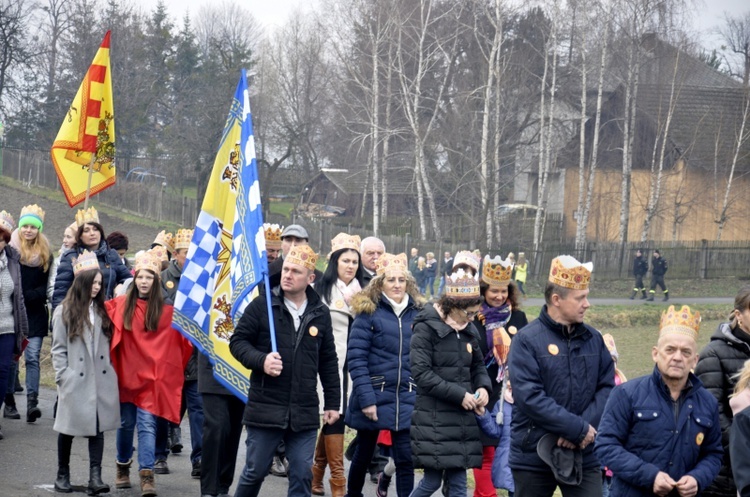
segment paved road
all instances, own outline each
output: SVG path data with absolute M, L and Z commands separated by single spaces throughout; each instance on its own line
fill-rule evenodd
M 20 420 L 0 419 L 5 440 L 0 441 L 0 497 L 48 497 L 55 493 L 53 487 L 57 465 L 57 433 L 52 429 L 53 421 L 51 415 L 56 393 L 53 389 L 42 388 L 39 401 L 44 416 L 33 424 L 26 424 L 25 419 L 26 405 L 25 394 L 15 395 L 19 411 L 24 417 Z M 182 423 L 183 442 L 186 448 L 180 455 L 170 455 L 168 462 L 171 471 L 170 475 L 156 475 L 156 486 L 160 497 L 200 496 L 200 482 L 190 477 L 191 467 L 189 459 L 190 436 L 189 425 L 186 419 Z M 134 487 L 128 490 L 114 490 L 115 462 L 115 431 L 105 433 L 105 446 L 102 479 L 112 487 L 111 496 L 116 497 L 140 496 L 140 489 L 137 483 L 137 471 L 131 470 L 131 477 Z M 88 460 L 87 441 L 82 438 L 74 438 L 71 460 L 71 479 L 73 484 L 85 485 L 88 481 Z M 282 497 L 287 495 L 287 479 L 268 475 L 261 491 L 261 496 Z M 244 463 L 244 434 L 238 456 L 235 483 Z M 375 497 L 375 485 L 368 482 L 365 488 L 365 497 Z M 390 492 L 395 495 L 393 485 Z M 80 492 L 71 495 L 85 495 Z M 326 492 L 330 494 L 326 482 Z

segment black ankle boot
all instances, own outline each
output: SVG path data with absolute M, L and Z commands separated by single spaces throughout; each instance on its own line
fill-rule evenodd
M 70 481 L 70 477 L 69 466 L 59 466 L 56 480 L 54 484 L 54 488 L 56 492 L 65 493 L 71 493 L 72 489 Z
M 87 491 L 87 495 L 97 495 L 102 493 L 106 493 L 110 492 L 110 486 L 102 482 L 101 475 L 101 466 L 92 466 L 90 469 L 90 479 L 88 485 Z
M 12 393 L 7 393 L 4 400 L 5 404 L 3 412 L 3 417 L 10 419 L 20 419 L 20 415 L 17 410 L 16 407 L 15 399 Z
M 27 399 L 27 413 L 26 420 L 28 423 L 32 423 L 42 416 L 42 412 L 38 407 L 38 394 L 28 394 Z

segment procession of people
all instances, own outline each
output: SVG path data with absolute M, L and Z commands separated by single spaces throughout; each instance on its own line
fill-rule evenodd
M 23 352 L 27 393 L 27 424 L 45 415 L 55 417 L 57 468 L 48 475 L 56 492 L 71 493 L 71 449 L 75 436 L 87 438 L 89 467 L 88 496 L 105 493 L 135 486 L 142 496 L 171 495 L 156 479 L 169 471 L 167 456 L 181 441 L 178 428 L 186 412 L 191 434 L 190 462 L 202 496 L 258 496 L 269 474 L 288 478 L 288 496 L 363 497 L 368 472 L 375 471 L 376 496 L 467 495 L 467 470 L 473 470 L 475 497 L 497 495 L 497 488 L 519 497 L 551 496 L 559 488 L 563 496 L 747 496 L 748 382 L 750 361 L 750 286 L 739 290 L 728 322 L 718 327 L 705 351 L 696 350 L 701 315 L 687 306 L 665 308 L 658 331 L 654 329 L 653 374 L 627 381 L 614 362 L 619 358 L 613 339 L 585 322 L 593 265 L 564 254 L 553 259 L 543 291 L 544 303 L 538 316 L 527 316 L 522 307 L 529 270 L 525 254 L 481 258 L 475 251 L 444 252 L 441 262 L 413 247 L 410 256 L 389 252 L 381 239 L 339 232 L 326 258 L 312 247 L 303 225 L 264 225 L 270 287 L 248 304 L 228 342 L 231 354 L 251 372 L 245 404 L 214 378 L 212 362 L 172 326 L 174 301 L 194 231 L 162 232 L 130 262 L 127 234 L 116 232 L 107 237 L 95 208 L 80 210 L 62 235 L 62 246 L 56 255 L 43 231 L 45 211 L 36 204 L 22 208 L 17 227 L 12 214 L 0 211 L 0 395 L 5 419 L 21 419 L 14 401 L 15 369 Z M 57 397 L 55 413 L 40 411 L 40 348 L 50 330 Z M 633 268 L 636 282 L 632 295 L 651 299 L 658 284 L 669 299 L 663 279 L 667 261 L 654 250 L 654 275 L 650 296 L 642 282 L 649 266 L 639 249 Z M 242 430 L 247 433 L 243 466 L 238 482 L 233 481 Z M 116 474 L 102 474 L 103 458 L 116 460 Z M 104 454 L 104 439 L 116 439 L 116 453 Z M 347 451 L 347 430 L 356 432 L 356 443 Z

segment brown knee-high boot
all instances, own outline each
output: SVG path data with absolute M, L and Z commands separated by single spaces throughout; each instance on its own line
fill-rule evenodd
M 326 450 L 326 446 L 324 440 L 325 436 L 321 430 L 318 437 L 314 457 L 314 463 L 312 467 L 312 472 L 313 476 L 312 483 L 312 495 L 325 495 L 323 480 L 327 463 Z
M 331 475 L 329 481 L 332 497 L 344 497 L 346 490 L 346 482 L 343 457 L 344 451 L 344 434 L 333 434 L 324 436 L 327 457 Z

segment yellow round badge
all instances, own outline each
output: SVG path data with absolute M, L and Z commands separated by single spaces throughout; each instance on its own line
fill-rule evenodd
M 559 353 L 559 349 L 557 345 L 553 344 L 549 344 L 548 347 L 549 354 L 556 355 Z
M 510 326 L 507 330 L 509 334 L 514 335 L 516 334 L 518 330 L 517 329 L 515 326 Z
M 335 303 L 336 308 L 341 309 L 344 307 L 344 301 L 342 300 L 337 300 Z
M 471 344 L 469 343 L 467 343 L 466 346 L 468 353 L 470 353 L 471 354 L 473 349 L 472 348 Z
M 318 334 L 318 328 L 315 326 L 311 326 L 309 329 L 309 333 L 312 337 L 316 337 Z
M 166 286 L 169 290 L 170 289 L 174 288 L 174 282 L 170 281 L 168 281 L 166 282 Z
M 701 445 L 704 439 L 704 434 L 703 432 L 699 432 L 696 437 L 696 443 L 699 447 Z

